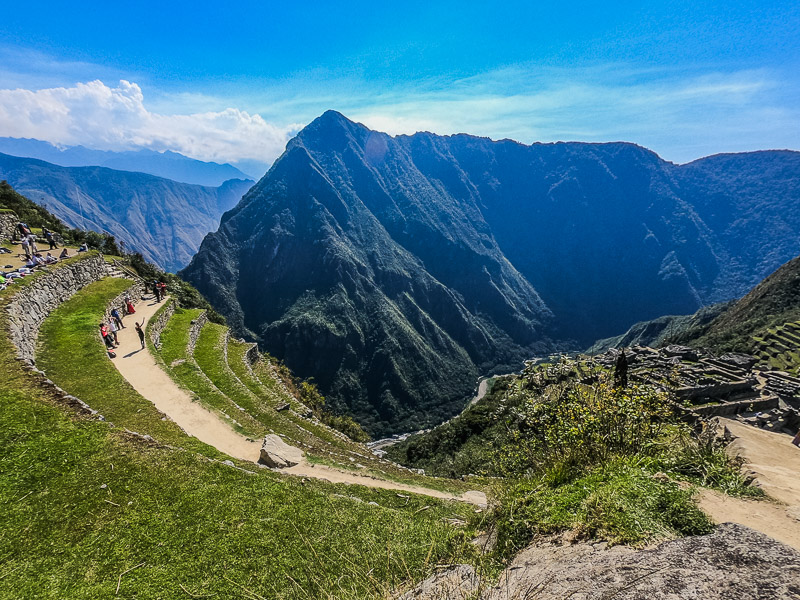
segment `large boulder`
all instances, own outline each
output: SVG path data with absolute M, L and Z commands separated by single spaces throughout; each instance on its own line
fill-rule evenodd
M 300 449 L 285 443 L 280 436 L 273 434 L 269 434 L 264 439 L 260 452 L 260 461 L 268 466 L 276 468 L 285 468 L 297 465 L 303 460 L 303 453 Z

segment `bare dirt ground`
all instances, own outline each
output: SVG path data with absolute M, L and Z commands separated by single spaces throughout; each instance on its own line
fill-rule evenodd
M 260 443 L 251 441 L 234 430 L 224 418 L 194 401 L 189 393 L 177 385 L 160 367 L 147 348 L 143 350 L 134 327 L 134 320 L 144 327 L 161 305 L 152 299 L 140 302 L 136 307 L 136 313 L 125 317 L 123 321 L 125 328 L 118 332 L 119 346 L 114 364 L 123 376 L 142 396 L 150 401 L 187 433 L 231 456 L 246 461 L 257 462 L 260 455 Z M 437 498 L 462 501 L 482 506 L 486 505 L 486 496 L 480 492 L 467 492 L 460 497 L 436 490 L 389 481 L 339 470 L 323 465 L 314 465 L 304 460 L 301 464 L 280 471 L 289 475 L 322 479 L 335 483 L 355 484 L 364 486 L 419 494 Z
M 774 501 L 763 501 L 734 498 L 709 490 L 703 490 L 697 497 L 700 506 L 715 522 L 732 522 L 741 524 L 766 534 L 800 550 L 800 449 L 792 445 L 790 436 L 762 430 L 731 419 L 720 419 L 720 423 L 728 428 L 736 439 L 729 446 L 729 452 L 745 459 L 743 470 L 750 476 L 755 477 L 757 483 Z

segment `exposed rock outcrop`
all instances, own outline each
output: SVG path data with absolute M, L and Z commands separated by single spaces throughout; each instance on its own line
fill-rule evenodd
M 285 468 L 297 465 L 303 460 L 303 453 L 300 449 L 290 445 L 283 441 L 281 437 L 275 434 L 269 434 L 264 439 L 260 452 L 260 461 L 268 466 L 275 468 Z
M 425 600 L 477 598 L 481 600 L 510 600 L 534 597 L 538 600 L 562 600 L 567 597 L 591 600 L 612 597 L 616 600 L 639 600 L 645 598 L 723 600 L 734 598 L 746 600 L 753 599 L 788 600 L 800 597 L 800 552 L 744 526 L 726 523 L 717 527 L 713 534 L 667 541 L 652 549 L 636 550 L 622 546 L 609 548 L 603 543 L 567 544 L 557 540 L 532 546 L 520 553 L 502 575 L 496 586 L 481 591 L 471 567 L 461 565 L 450 571 L 436 575 L 400 597 L 404 600 Z

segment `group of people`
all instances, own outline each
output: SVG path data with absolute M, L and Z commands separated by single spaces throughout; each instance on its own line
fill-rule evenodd
M 99 325 L 100 334 L 105 345 L 111 357 L 116 356 L 112 350 L 119 346 L 118 333 L 121 329 L 125 329 L 123 322 L 123 317 L 117 308 L 110 310 L 110 318 L 106 321 L 101 321 Z M 140 341 L 142 350 L 145 346 L 145 337 L 143 327 L 144 321 L 141 323 L 135 322 L 134 325 Z M 135 310 L 131 298 L 127 296 L 124 301 L 126 314 L 134 314 Z
M 166 284 L 157 280 L 153 280 L 152 287 L 154 295 L 156 302 L 159 302 L 166 297 Z

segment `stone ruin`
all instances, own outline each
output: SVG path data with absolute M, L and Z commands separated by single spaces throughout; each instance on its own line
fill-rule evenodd
M 717 356 L 708 351 L 675 345 L 657 349 L 641 346 L 626 347 L 629 385 L 642 384 L 673 393 L 679 407 L 689 419 L 716 416 L 735 417 L 745 422 L 769 430 L 795 434 L 800 426 L 800 379 L 789 374 L 766 366 L 758 357 L 745 354 L 729 353 Z M 552 383 L 575 377 L 587 384 L 596 383 L 601 372 L 612 373 L 620 350 L 612 349 L 593 357 L 582 355 L 570 358 L 562 357 L 559 364 L 531 366 L 526 367 L 532 374 L 535 370 Z

